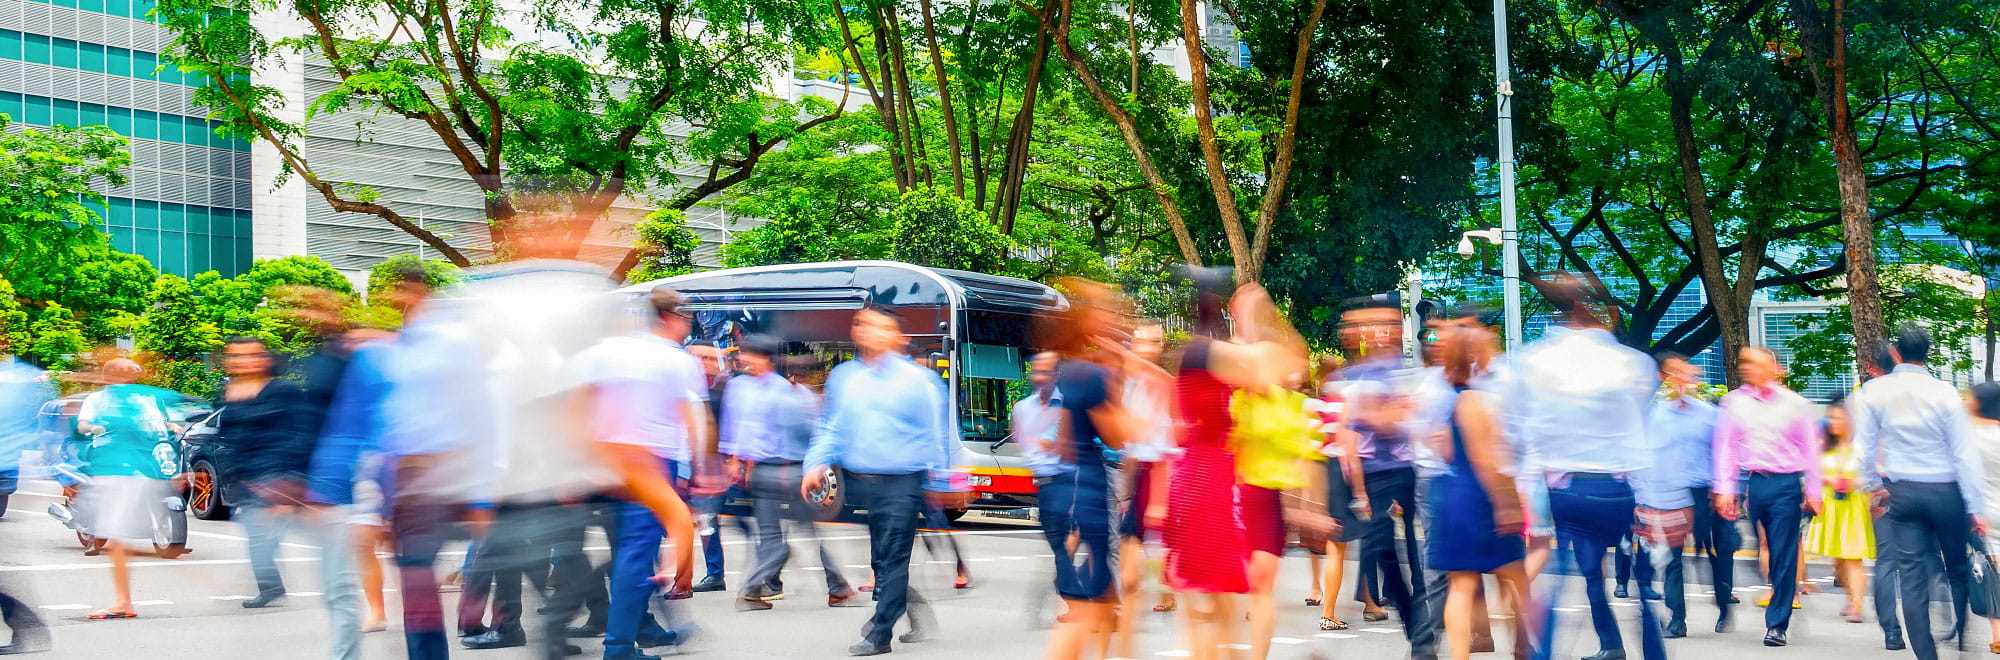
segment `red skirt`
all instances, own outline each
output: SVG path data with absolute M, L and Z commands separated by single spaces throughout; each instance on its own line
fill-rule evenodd
M 1249 552 L 1238 507 L 1234 454 L 1225 450 L 1205 447 L 1189 447 L 1175 462 L 1169 478 L 1168 507 L 1163 533 L 1166 550 L 1166 582 L 1174 590 L 1203 593 L 1247 593 L 1249 589 L 1247 574 Z

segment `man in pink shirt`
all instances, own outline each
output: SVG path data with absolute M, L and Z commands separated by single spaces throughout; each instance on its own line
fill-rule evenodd
M 1766 537 L 1770 553 L 1770 578 L 1774 593 L 1766 612 L 1765 646 L 1786 646 L 1796 588 L 1802 513 L 1819 514 L 1822 497 L 1820 467 L 1823 435 L 1821 407 L 1784 387 L 1780 380 L 1783 372 L 1774 353 L 1763 347 L 1745 347 L 1739 355 L 1738 372 L 1743 386 L 1722 398 L 1715 443 L 1714 507 L 1722 517 L 1733 521 L 1738 517 L 1739 492 L 1746 496 L 1748 513 Z

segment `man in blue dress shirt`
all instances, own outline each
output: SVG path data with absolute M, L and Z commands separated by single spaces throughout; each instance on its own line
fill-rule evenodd
M 909 342 L 896 315 L 882 308 L 868 308 L 855 314 L 851 328 L 859 357 L 835 367 L 826 385 L 826 412 L 805 460 L 808 472 L 801 489 L 803 494 L 822 488 L 831 468 L 843 469 L 849 502 L 867 510 L 878 607 L 861 641 L 848 648 L 851 655 L 865 656 L 889 653 L 894 624 L 908 611 L 914 598 L 920 608 L 924 603 L 909 586 L 909 563 L 926 491 L 939 500 L 955 490 L 949 479 L 950 457 L 956 433 L 947 419 L 950 408 L 942 381 L 935 373 L 915 363 L 904 352 Z M 917 626 L 899 640 L 908 643 L 924 639 L 927 632 Z
M 1984 465 L 1973 438 L 1970 415 L 1956 387 L 1932 376 L 1925 366 L 1931 349 L 1930 336 L 1919 328 L 1907 327 L 1900 331 L 1892 347 L 1899 364 L 1889 373 L 1864 383 L 1850 410 L 1855 445 L 1860 455 L 1860 477 L 1885 513 L 1886 533 L 1893 535 L 1905 628 L 1910 631 L 1909 648 L 1922 660 L 1933 660 L 1939 656 L 1930 629 L 1931 588 L 1942 577 L 1950 588 L 1955 614 L 1954 630 L 1961 652 L 1971 573 L 1967 552 L 1968 530 L 1985 536 Z
M 768 335 L 752 335 L 742 338 L 737 354 L 743 371 L 724 392 L 725 405 L 721 407 L 719 452 L 732 463 L 729 474 L 743 473 L 753 508 L 757 532 L 754 566 L 739 597 L 738 610 L 766 610 L 774 607 L 769 601 L 783 595 L 771 589 L 791 555 L 783 527 L 789 521 L 817 541 L 814 519 L 800 495 L 803 461 L 809 447 L 818 405 L 812 391 L 793 383 L 777 370 L 777 361 L 785 357 L 785 343 Z M 856 596 L 824 544 L 817 544 L 828 591 L 828 606 L 845 606 Z
M 1627 655 L 1604 588 L 1603 556 L 1634 525 L 1636 501 L 1628 476 L 1643 468 L 1647 448 L 1646 417 L 1658 383 L 1652 358 L 1619 343 L 1601 317 L 1604 312 L 1593 290 L 1572 276 L 1556 276 L 1545 294 L 1564 319 L 1566 326 L 1549 328 L 1545 337 L 1512 356 L 1512 394 L 1507 401 L 1511 423 L 1548 483 L 1550 505 L 1560 549 L 1567 549 L 1586 582 L 1585 588 L 1601 650 L 1586 660 L 1623 660 Z M 1663 654 L 1656 629 L 1648 629 L 1645 648 L 1649 657 Z M 1549 621 L 1538 653 L 1546 657 L 1554 622 Z
M 1709 505 L 1713 446 L 1719 408 L 1701 398 L 1701 369 L 1684 356 L 1666 351 L 1656 356 L 1660 376 L 1667 385 L 1664 395 L 1653 405 L 1648 418 L 1654 444 L 1653 469 L 1647 471 L 1647 481 L 1653 486 L 1639 504 L 1648 509 L 1667 512 L 1688 509 L 1696 548 L 1708 548 L 1719 613 L 1718 632 L 1726 630 L 1733 583 L 1733 551 L 1740 545 L 1734 525 L 1716 515 Z M 1684 570 L 1680 543 L 1671 543 L 1668 552 L 1658 553 L 1666 603 L 1671 616 L 1665 632 L 1667 638 L 1686 637 L 1686 605 Z M 1642 552 L 1637 559 L 1642 584 L 1648 584 L 1653 564 Z M 1659 599 L 1658 595 L 1646 594 L 1645 599 Z

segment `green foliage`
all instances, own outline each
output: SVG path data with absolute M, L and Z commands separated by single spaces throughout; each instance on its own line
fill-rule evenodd
M 455 284 L 462 276 L 462 271 L 454 265 L 446 261 L 438 259 L 422 259 L 412 254 L 400 254 L 389 258 L 377 264 L 370 269 L 367 285 L 367 294 L 372 298 L 395 282 L 399 281 L 399 273 L 411 268 L 421 267 L 426 283 L 433 289 L 441 289 Z
M 213 313 L 204 306 L 194 287 L 185 279 L 172 275 L 162 275 L 148 297 L 149 309 L 142 315 L 135 331 L 136 348 L 173 360 L 190 360 L 199 359 L 221 345 L 221 332 L 212 320 Z
M 121 186 L 128 180 L 122 170 L 131 162 L 125 139 L 103 126 L 72 127 L 59 125 L 48 129 L 12 129 L 12 119 L 0 114 L 0 278 L 16 280 L 24 267 L 57 268 L 72 262 L 76 247 L 102 241 L 99 210 L 106 202 L 95 186 Z
M 904 195 L 895 209 L 893 255 L 895 259 L 924 266 L 983 272 L 998 272 L 1004 262 L 1003 256 L 1010 244 L 1009 238 L 988 222 L 966 201 L 938 188 L 923 188 Z
M 30 327 L 29 332 L 33 338 L 22 355 L 50 370 L 69 370 L 77 364 L 81 355 L 89 345 L 84 335 L 82 326 L 68 309 L 59 304 L 51 303 L 44 308 Z
M 695 268 L 693 250 L 700 245 L 700 238 L 691 230 L 686 227 L 684 214 L 674 209 L 661 209 L 648 215 L 631 228 L 640 236 L 636 248 L 641 251 L 640 264 L 628 271 L 627 279 L 631 282 L 643 282 L 693 272 Z
M 16 283 L 18 295 L 25 299 L 61 305 L 70 309 L 83 325 L 85 335 L 91 343 L 106 344 L 125 334 L 124 318 L 143 312 L 146 297 L 160 273 L 143 257 L 113 250 L 101 236 L 97 241 L 75 245 L 69 252 L 69 258 L 53 263 L 35 263 L 22 266 L 20 276 Z
M 30 348 L 31 336 L 29 331 L 30 317 L 21 307 L 11 283 L 4 279 L 0 279 L 0 355 L 12 355 Z
M 149 372 L 140 383 L 173 390 L 195 397 L 213 400 L 221 391 L 224 379 L 224 373 L 199 359 L 153 359 L 147 365 Z
M 1979 286 L 1976 278 L 1961 271 L 1949 271 L 1934 265 L 1890 265 L 1881 271 L 1885 320 L 1892 332 L 1901 325 L 1916 324 L 1931 334 L 1934 348 L 1929 365 L 1941 375 L 1957 375 L 1977 381 L 1971 373 L 1978 357 L 1970 348 L 1985 329 L 1991 311 L 1973 291 Z M 1846 304 L 1839 304 L 1822 313 L 1803 317 L 1796 328 L 1806 332 L 1788 343 L 1793 355 L 1788 368 L 1790 380 L 1799 385 L 1813 379 L 1852 378 L 1856 361 L 1851 314 Z

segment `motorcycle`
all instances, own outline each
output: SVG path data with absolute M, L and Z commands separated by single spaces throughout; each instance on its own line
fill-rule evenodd
M 101 553 L 105 540 L 91 535 L 88 508 L 79 494 L 90 487 L 90 477 L 82 472 L 81 466 L 87 463 L 88 450 L 97 439 L 93 436 L 86 441 L 64 442 L 62 461 L 51 469 L 52 475 L 63 490 L 64 500 L 48 505 L 48 514 L 74 532 L 87 557 Z M 172 560 L 191 552 L 187 546 L 188 534 L 186 503 L 179 495 L 169 495 L 152 507 L 152 543 L 156 556 Z M 163 476 L 173 477 L 179 474 L 179 455 L 178 440 L 169 437 L 155 445 L 153 456 Z

